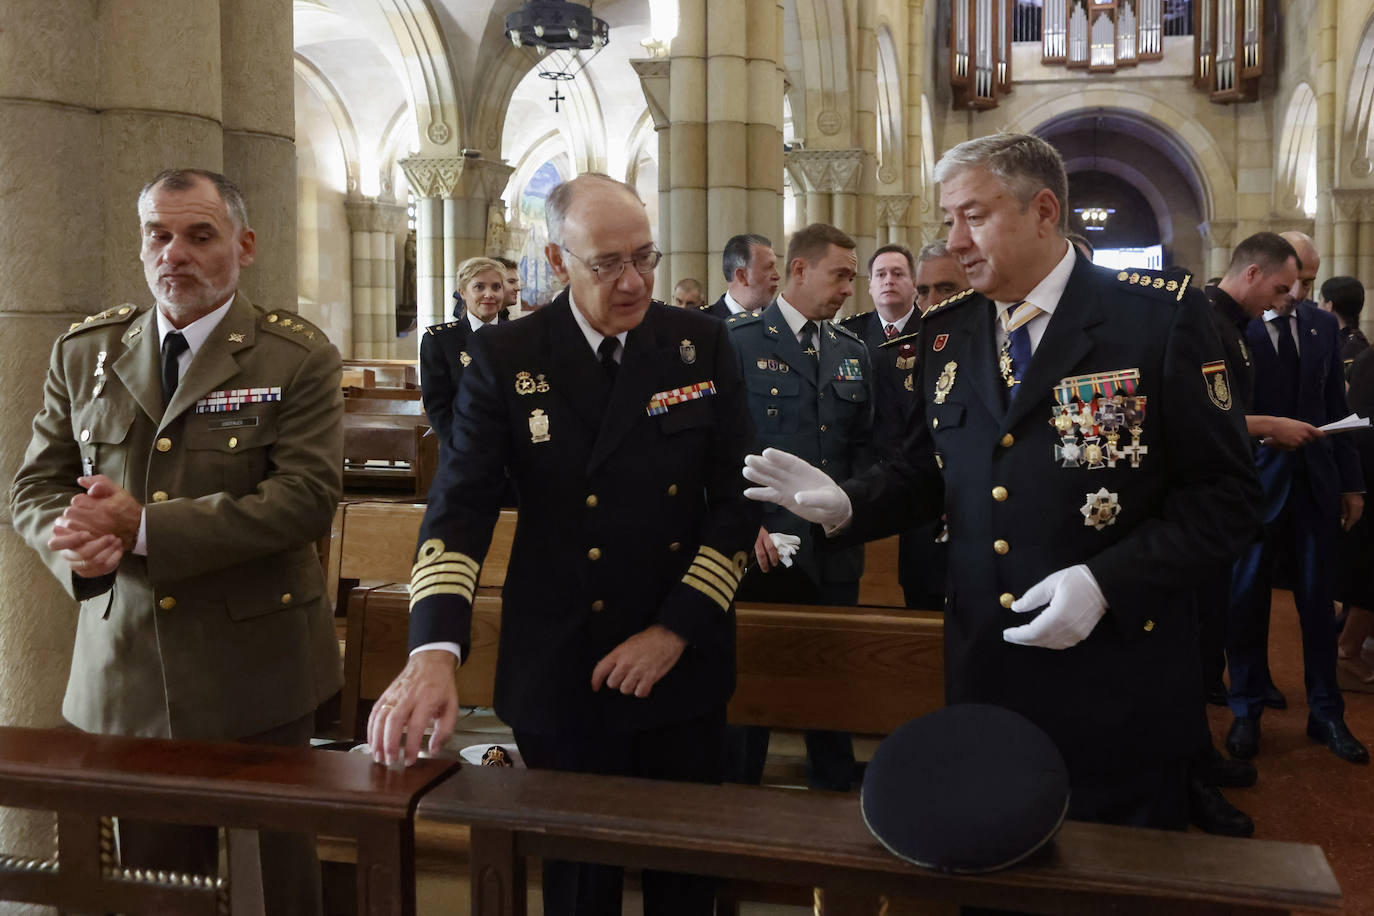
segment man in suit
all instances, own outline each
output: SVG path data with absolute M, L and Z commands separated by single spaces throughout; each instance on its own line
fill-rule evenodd
M 1298 449 L 1285 449 L 1262 440 L 1254 456 L 1263 492 L 1264 537 L 1248 548 L 1235 565 L 1227 630 L 1230 708 L 1235 717 L 1225 743 L 1230 754 L 1245 760 L 1258 754 L 1261 718 L 1269 676 L 1267 651 L 1274 556 L 1285 553 L 1294 563 L 1294 598 L 1301 626 L 1308 709 L 1307 734 L 1349 762 L 1368 763 L 1368 752 L 1344 723 L 1344 703 L 1336 679 L 1336 634 L 1324 564 L 1328 561 L 1337 531 L 1354 525 L 1362 514 L 1364 482 L 1356 449 L 1348 437 L 1316 435 Z M 1246 327 L 1246 342 L 1255 359 L 1254 412 L 1295 419 L 1316 428 L 1348 415 L 1338 323 L 1306 299 L 1321 260 L 1310 238 L 1301 233 L 1285 233 L 1282 237 L 1294 247 L 1300 274 L 1292 294 Z
M 41 411 L 11 495 L 14 525 L 81 606 L 63 715 L 81 730 L 103 734 L 307 745 L 315 711 L 341 684 L 340 658 L 315 543 L 327 533 L 342 489 L 340 356 L 319 330 L 289 311 L 262 311 L 237 290 L 240 270 L 253 262 L 257 244 L 238 189 L 221 174 L 173 169 L 157 176 L 139 195 L 143 266 L 156 307 L 118 306 L 74 324 L 54 345 Z M 120 851 L 124 866 L 209 873 L 217 871 L 215 830 L 120 822 Z M 310 837 L 264 833 L 261 849 L 269 914 L 320 912 L 319 874 Z
M 694 310 L 704 310 L 704 295 L 700 282 L 693 278 L 683 278 L 674 286 L 671 304 L 675 307 Z
M 650 301 L 658 259 L 645 211 L 633 189 L 604 175 L 588 174 L 558 186 L 547 198 L 548 261 L 568 290 L 529 317 L 473 335 L 453 435 L 430 493 L 411 585 L 410 660 L 371 711 L 368 737 L 378 761 L 415 760 L 424 730 L 433 725 L 432 751 L 452 733 L 458 702 L 452 671 L 467 654 L 475 581 L 497 517 L 499 484 L 507 470 L 518 486 L 520 515 L 504 590 L 494 705 L 530 767 L 718 783 L 726 704 L 734 688 L 734 595 L 759 523 L 759 509 L 743 498 L 739 466 L 752 434 L 736 358 L 724 322 Z M 545 913 L 604 914 L 620 909 L 621 871 L 607 867 L 546 861 L 543 882 Z M 712 889 L 706 882 L 649 871 L 642 882 L 648 913 L 711 913 Z
M 718 318 L 727 319 L 733 315 L 762 309 L 769 305 L 777 291 L 780 280 L 775 252 L 769 239 L 761 235 L 751 233 L 734 236 L 728 240 L 722 255 L 722 271 L 728 286 L 727 290 L 716 302 L 702 310 Z
M 902 461 L 885 462 L 841 487 L 796 457 L 773 451 L 748 458 L 749 495 L 784 505 L 849 538 L 875 538 L 945 511 L 951 531 L 951 577 L 945 616 L 947 701 L 988 702 L 1018 711 L 1046 731 L 1066 758 L 1071 782 L 1070 818 L 1181 829 L 1187 824 L 1187 761 L 1204 738 L 1199 706 L 1194 578 L 1239 550 L 1255 529 L 1256 484 L 1239 418 L 1214 381 L 1227 370 L 1200 292 L 1187 285 L 1188 277 L 1097 269 L 1075 252 L 1063 235 L 1067 180 L 1058 152 L 1034 135 L 998 134 L 965 142 L 944 154 L 936 170 L 950 246 L 974 288 L 930 310 L 923 323 L 915 410 Z
M 969 288 L 968 280 L 957 258 L 951 254 L 943 240 L 936 240 L 923 246 L 917 255 L 915 273 L 916 306 L 922 315 L 933 306 L 946 299 Z
M 727 319 L 746 385 L 755 429 L 755 448 L 778 447 L 802 456 L 841 480 L 860 472 L 872 464 L 872 366 L 866 347 L 856 335 L 831 321 L 851 293 L 856 266 L 855 241 L 835 227 L 817 223 L 795 232 L 786 255 L 787 285 L 776 301 L 763 310 Z M 740 598 L 755 601 L 829 605 L 856 605 L 864 561 L 862 545 L 835 552 L 816 550 L 810 525 L 780 507 L 768 506 L 753 550 L 758 566 L 741 583 Z M 851 736 L 844 732 L 810 731 L 805 733 L 809 765 L 808 780 L 810 787 L 847 792 L 853 780 L 854 760 Z M 742 781 L 755 784 L 761 779 L 768 743 L 767 728 L 752 728 L 745 735 Z M 789 566 L 781 563 L 772 535 L 789 535 L 800 539 Z

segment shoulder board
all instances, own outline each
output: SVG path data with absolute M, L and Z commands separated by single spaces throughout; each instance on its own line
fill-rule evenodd
M 84 320 L 71 323 L 65 335 L 71 335 L 90 328 L 128 322 L 138 314 L 138 308 L 130 304 L 115 306 L 96 314 L 87 316 Z
M 460 319 L 441 324 L 428 326 L 425 331 L 430 334 L 434 334 L 438 332 L 461 326 L 462 324 L 466 323 L 466 319 Z
M 324 332 L 295 313 L 283 311 L 271 311 L 260 317 L 258 324 L 261 329 L 295 341 L 306 347 L 317 346 L 327 342 Z
M 854 331 L 863 326 L 868 319 L 865 317 L 873 314 L 872 311 L 853 314 L 842 319 L 837 319 L 832 322 L 839 326 Z
M 967 299 L 977 292 L 971 288 L 955 294 L 930 307 L 925 313 L 923 317 L 927 318 L 932 314 L 939 310 L 950 307 Z
M 902 333 L 879 344 L 880 349 L 902 344 L 907 343 L 914 343 L 919 336 L 919 330 Z
M 713 307 L 715 303 L 701 303 L 697 308 L 698 311 L 709 312 Z
M 1153 296 L 1170 299 L 1174 301 L 1181 301 L 1187 291 L 1191 275 L 1185 272 L 1153 273 L 1131 269 L 1133 270 L 1122 270 L 1116 274 L 1116 280 L 1120 283 L 1131 287 L 1140 292 L 1148 292 Z
M 847 327 L 841 322 L 831 320 L 830 325 L 836 330 L 855 341 L 862 343 L 862 338 L 854 331 Z
M 762 310 L 748 311 L 733 315 L 726 320 L 727 325 L 736 326 L 744 326 L 762 319 Z

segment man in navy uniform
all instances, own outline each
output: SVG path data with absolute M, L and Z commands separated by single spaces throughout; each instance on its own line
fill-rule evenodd
M 764 310 L 727 319 L 748 391 L 748 400 L 756 431 L 755 447 L 776 447 L 801 455 L 840 481 L 860 472 L 872 464 L 872 370 L 867 348 L 855 334 L 830 321 L 852 292 L 856 266 L 855 241 L 835 227 L 817 222 L 794 233 L 786 257 L 787 284 L 782 294 Z M 744 579 L 740 598 L 757 601 L 850 606 L 857 602 L 864 557 L 862 544 L 840 551 L 816 551 L 810 525 L 784 509 L 771 506 L 766 508 L 753 553 L 759 566 Z M 808 781 L 811 787 L 847 792 L 851 785 L 855 761 L 849 733 L 809 731 L 805 734 L 809 765 Z M 743 782 L 757 783 L 761 777 L 767 745 L 767 730 L 755 729 L 745 738 Z M 790 563 L 782 565 L 772 536 L 784 534 L 800 539 Z
M 720 780 L 725 705 L 734 688 L 734 595 L 759 523 L 759 508 L 743 498 L 740 465 L 752 434 L 737 362 L 723 322 L 651 301 L 654 270 L 660 260 L 643 206 L 631 187 L 603 175 L 587 174 L 561 185 L 547 197 L 548 260 L 568 290 L 529 317 L 473 334 L 451 441 L 431 490 L 411 583 L 410 660 L 371 711 L 368 739 L 378 760 L 415 759 L 424 730 L 433 725 L 432 751 L 451 734 L 458 709 L 453 666 L 467 654 L 476 579 L 497 517 L 500 485 L 507 470 L 519 491 L 519 519 L 505 582 L 494 706 L 530 767 L 709 782 Z M 544 908 L 547 913 L 604 914 L 620 910 L 621 872 L 618 868 L 549 861 L 543 871 Z M 706 881 L 650 871 L 643 882 L 647 913 L 711 913 L 712 889 Z
M 787 505 L 831 531 L 869 539 L 946 511 L 951 537 L 951 578 L 945 618 L 947 700 L 998 704 L 1021 713 L 1045 730 L 1064 754 L 1072 783 L 1071 818 L 1180 829 L 1187 825 L 1187 760 L 1202 741 L 1194 585 L 1198 576 L 1238 552 L 1255 531 L 1258 492 L 1239 415 L 1229 397 L 1223 351 L 1201 295 L 1180 276 L 1097 269 L 1075 252 L 1063 235 L 1068 182 L 1058 152 L 1034 135 L 999 134 L 962 143 L 945 154 L 936 170 L 950 246 L 974 288 L 929 310 L 923 323 L 914 413 L 903 461 L 887 462 L 840 487 L 796 457 L 772 451 L 747 459 L 752 496 Z
M 702 311 L 723 319 L 745 312 L 763 309 L 771 302 L 778 288 L 780 278 L 777 268 L 777 259 L 770 240 L 764 236 L 750 233 L 737 235 L 728 240 L 722 255 L 722 271 L 728 286 L 726 292 L 712 305 L 702 307 Z

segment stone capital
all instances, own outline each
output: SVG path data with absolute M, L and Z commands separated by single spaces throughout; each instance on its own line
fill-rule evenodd
M 668 116 L 669 102 L 669 84 L 670 61 L 661 58 L 633 59 L 629 61 L 639 78 L 641 88 L 656 129 L 660 130 L 670 126 L 671 121 Z
M 863 149 L 828 149 L 808 150 L 791 150 L 785 154 L 785 165 L 799 190 L 806 193 L 823 192 L 858 192 L 860 168 L 866 155 Z
M 513 167 L 501 162 L 480 158 L 411 156 L 399 161 L 414 194 L 420 197 L 433 198 L 474 198 L 486 200 L 495 200 L 500 198 L 514 171 Z
M 902 225 L 905 216 L 914 198 L 913 194 L 897 194 L 893 195 L 880 195 L 875 198 L 877 224 L 894 227 Z
M 1374 189 L 1358 189 L 1334 188 L 1330 190 L 1333 206 L 1333 216 L 1339 220 L 1367 220 L 1374 219 Z
M 404 206 L 371 198 L 357 198 L 344 201 L 350 231 L 358 231 L 399 233 L 405 229 L 407 214 Z
M 1233 237 L 1236 227 L 1236 220 L 1212 220 L 1198 224 L 1197 228 L 1204 241 L 1212 247 L 1229 249 L 1233 247 Z

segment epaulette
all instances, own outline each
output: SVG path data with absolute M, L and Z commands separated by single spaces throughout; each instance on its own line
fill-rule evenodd
M 841 322 L 830 321 L 832 327 L 853 340 L 862 343 L 862 338 L 854 331 L 847 327 Z
M 1116 276 L 1117 281 L 1133 287 L 1142 292 L 1148 291 L 1153 295 L 1177 301 L 1181 301 L 1187 290 L 1191 274 L 1184 272 L 1171 276 L 1134 270 L 1122 270 Z
M 923 317 L 927 318 L 937 311 L 954 305 L 962 301 L 975 294 L 975 290 L 971 288 L 955 294 L 939 302 L 932 306 L 925 312 Z
M 714 303 L 703 303 L 698 305 L 697 310 L 704 312 L 709 312 L 714 305 Z
M 327 341 L 323 331 L 295 313 L 284 311 L 271 311 L 259 318 L 259 328 L 266 330 L 295 341 L 306 347 L 316 346 Z
M 746 311 L 733 315 L 726 320 L 727 325 L 736 326 L 743 326 L 762 319 L 762 310 L 756 310 L 754 311 Z
M 865 317 L 874 313 L 870 312 L 863 312 L 848 316 L 842 319 L 832 319 L 832 323 L 852 331 L 856 327 L 862 324 L 867 320 Z
M 84 329 L 126 322 L 132 319 L 138 312 L 137 306 L 125 304 L 106 309 L 96 314 L 87 316 L 84 320 L 71 323 L 65 335 L 69 335 Z
M 907 343 L 914 343 L 915 339 L 919 337 L 919 329 L 900 334 L 885 340 L 878 345 L 880 349 L 902 344 Z
M 461 326 L 466 322 L 466 319 L 460 319 L 441 324 L 428 326 L 425 331 L 430 334 L 435 334 L 438 332 Z

